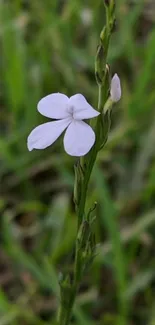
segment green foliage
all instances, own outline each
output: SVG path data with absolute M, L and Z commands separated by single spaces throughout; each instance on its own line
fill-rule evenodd
M 72 202 L 73 196 L 74 172 L 73 167 L 76 159 L 70 157 L 62 150 L 62 138 L 47 150 L 27 152 L 26 139 L 32 128 L 47 120 L 38 114 L 36 107 L 38 100 L 47 94 L 54 92 L 63 92 L 70 96 L 75 93 L 82 93 L 94 107 L 97 107 L 97 88 L 94 71 L 94 61 L 99 34 L 104 24 L 105 14 L 104 1 L 99 0 L 93 1 L 71 0 L 65 1 L 51 0 L 43 1 L 39 0 L 27 1 L 17 0 L 11 1 L 0 1 L 0 40 L 1 50 L 0 73 L 0 188 L 1 241 L 0 254 L 0 325 L 14 325 L 21 324 L 32 325 L 55 324 L 55 314 L 59 301 L 59 281 L 61 272 L 70 271 L 73 267 L 72 255 L 76 236 L 76 218 Z M 155 114 L 154 110 L 155 96 L 154 86 L 155 82 L 154 66 L 155 62 L 155 37 L 154 18 L 155 8 L 154 1 L 138 1 L 118 0 L 116 6 L 116 27 L 112 37 L 109 56 L 110 72 L 119 74 L 122 81 L 123 94 L 122 99 L 113 109 L 110 136 L 104 149 L 100 151 L 90 184 L 87 205 L 88 210 L 97 200 L 96 217 L 96 239 L 98 246 L 93 266 L 84 279 L 79 292 L 74 310 L 73 324 L 82 325 L 132 324 L 137 325 L 144 323 L 153 325 L 155 321 L 154 307 L 155 303 L 154 295 L 155 265 L 154 249 L 155 221 L 155 161 L 154 157 L 155 139 Z

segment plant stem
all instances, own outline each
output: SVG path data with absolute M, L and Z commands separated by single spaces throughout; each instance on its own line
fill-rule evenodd
M 69 324 L 72 312 L 72 310 L 74 303 L 77 291 L 77 289 L 74 285 L 72 288 L 72 292 L 70 296 L 70 299 L 69 304 L 67 309 L 62 305 L 64 304 L 61 304 L 59 312 L 58 320 L 58 324 L 61 325 L 67 325 Z
M 62 300 L 61 304 L 58 317 L 58 325 L 69 325 L 76 296 L 79 286 L 83 272 L 82 257 L 83 252 L 79 248 L 79 242 L 78 233 L 82 224 L 86 220 L 85 213 L 85 209 L 87 194 L 88 186 L 92 171 L 96 160 L 97 154 L 100 149 L 103 142 L 105 143 L 103 138 L 104 118 L 103 108 L 107 100 L 107 97 L 109 84 L 107 76 L 108 76 L 106 64 L 110 37 L 111 35 L 112 29 L 109 25 L 113 26 L 114 20 L 114 15 L 106 6 L 106 27 L 102 31 L 100 35 L 100 42 L 95 63 L 95 72 L 98 84 L 99 89 L 98 102 L 98 110 L 101 114 L 97 118 L 95 122 L 95 127 L 96 141 L 94 145 L 88 154 L 84 157 L 80 157 L 80 175 L 77 170 L 75 185 L 75 193 L 79 195 L 75 196 L 75 202 L 78 221 L 77 233 L 76 248 L 74 266 L 73 279 L 70 284 L 68 294 L 68 298 L 66 295 L 67 303 L 66 305 Z
M 81 277 L 81 261 L 78 246 L 78 241 L 76 241 L 76 251 L 74 267 L 74 276 L 70 294 L 68 307 L 66 308 L 62 303 L 59 310 L 58 319 L 58 324 L 61 325 L 68 325 L 70 321 L 71 316 L 73 307 L 78 289 Z
M 88 155 L 87 158 L 87 166 L 84 177 L 81 191 L 81 195 L 80 200 L 79 207 L 77 212 L 78 216 L 78 228 L 79 228 L 84 215 L 86 200 L 88 185 L 93 168 L 94 165 L 96 160 L 97 155 L 100 145 L 100 124 L 102 117 L 100 114 L 97 119 L 95 129 L 96 137 L 96 141 L 92 149 Z M 106 93 L 105 89 L 104 84 L 103 84 L 99 86 L 98 105 L 98 111 L 102 112 L 102 110 L 106 100 Z
M 58 324 L 61 325 L 68 325 L 70 321 L 71 316 L 73 307 L 75 300 L 81 277 L 81 260 L 79 254 L 78 248 L 76 246 L 76 251 L 74 267 L 74 277 L 70 295 L 69 304 L 67 309 L 61 304 L 58 317 Z M 85 208 L 87 193 L 88 185 L 91 174 L 97 155 L 99 143 L 99 134 L 97 131 L 98 136 L 96 138 L 96 142 L 89 155 L 88 160 L 88 167 L 86 170 L 83 181 L 81 193 L 81 198 L 78 211 L 78 230 L 80 226 L 83 219 L 84 212 Z M 99 87 L 99 91 L 98 108 L 100 110 L 102 105 L 103 105 L 102 99 L 103 99 L 104 88 L 103 87 Z M 100 123 L 100 116 L 99 116 L 96 123 L 96 128 L 97 130 Z

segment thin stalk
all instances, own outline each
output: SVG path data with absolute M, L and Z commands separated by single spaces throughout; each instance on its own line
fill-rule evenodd
M 61 304 L 58 317 L 58 324 L 61 325 L 67 325 L 71 322 L 70 321 L 75 300 L 81 278 L 81 266 L 82 268 L 81 262 L 80 255 L 79 255 L 78 242 L 76 242 L 76 251 L 74 267 L 74 276 L 70 294 L 69 303 L 67 310 L 66 307 L 62 304 Z
M 86 169 L 83 181 L 81 190 L 81 194 L 79 206 L 77 213 L 78 215 L 78 230 L 79 228 L 84 215 L 86 200 L 88 185 L 93 168 L 94 165 L 96 160 L 97 155 L 100 145 L 100 121 L 102 118 L 102 116 L 100 114 L 97 119 L 95 129 L 96 137 L 96 141 L 91 151 L 88 155 L 87 159 L 88 163 L 88 165 Z M 98 101 L 98 111 L 101 113 L 106 100 L 106 87 L 104 87 L 105 83 L 105 77 L 104 80 L 103 84 L 99 86 Z
M 100 35 L 100 42 L 95 63 L 95 72 L 98 85 L 99 89 L 98 100 L 98 111 L 101 113 L 96 120 L 94 130 L 95 128 L 96 141 L 93 147 L 86 157 L 80 157 L 80 165 L 81 167 L 80 174 L 77 173 L 75 183 L 75 203 L 78 220 L 76 248 L 75 258 L 74 265 L 73 280 L 71 281 L 68 293 L 67 306 L 65 307 L 62 301 L 60 308 L 58 318 L 58 325 L 69 325 L 77 293 L 83 272 L 83 267 L 82 263 L 81 252 L 79 249 L 78 233 L 82 224 L 85 219 L 85 208 L 87 196 L 88 186 L 92 171 L 96 160 L 97 154 L 99 150 L 104 139 L 102 139 L 103 133 L 102 134 L 103 120 L 103 109 L 107 99 L 107 91 L 109 86 L 107 76 L 107 66 L 106 68 L 107 56 L 108 50 L 111 33 L 110 23 L 113 24 L 114 20 L 114 16 L 111 12 L 106 6 L 106 27 L 102 31 Z
M 58 319 L 58 324 L 61 325 L 67 325 L 69 324 L 76 296 L 81 278 L 81 260 L 79 255 L 79 251 L 76 245 L 76 251 L 74 267 L 74 275 L 73 282 L 71 290 L 69 305 L 67 309 L 63 306 L 61 305 L 60 307 Z M 94 165 L 96 160 L 98 150 L 99 140 L 99 136 L 96 137 L 96 142 L 91 152 L 89 159 L 88 167 L 85 174 L 82 186 L 81 196 L 81 200 L 79 205 L 78 214 L 78 230 L 80 226 L 83 218 L 85 207 L 86 202 L 88 185 L 92 171 Z M 99 88 L 98 109 L 100 110 L 103 105 L 103 93 L 105 96 L 104 86 L 100 87 Z M 97 129 L 100 122 L 99 120 L 100 116 L 99 116 L 98 120 L 97 118 L 96 129 Z

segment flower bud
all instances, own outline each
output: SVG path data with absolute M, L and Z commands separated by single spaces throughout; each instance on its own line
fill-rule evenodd
M 121 96 L 121 87 L 120 80 L 117 74 L 115 74 L 112 79 L 111 83 L 111 87 L 110 91 L 111 99 L 113 102 L 116 102 L 120 100 Z

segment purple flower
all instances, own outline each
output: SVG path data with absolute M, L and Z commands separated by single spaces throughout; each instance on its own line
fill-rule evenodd
M 86 123 L 81 120 L 85 119 L 89 119 L 97 116 L 101 114 L 89 105 L 84 96 L 80 94 L 76 94 L 69 98 L 65 95 L 60 93 L 53 93 L 43 98 L 39 101 L 37 109 L 43 115 L 50 118 L 58 120 L 56 121 L 48 122 L 38 126 L 32 131 L 28 137 L 27 143 L 29 151 L 36 149 L 44 149 L 54 143 L 63 132 L 66 128 L 66 131 L 64 137 L 64 148 L 67 153 L 72 156 L 82 156 L 88 153 L 92 147 L 95 141 L 95 134 L 92 128 Z

